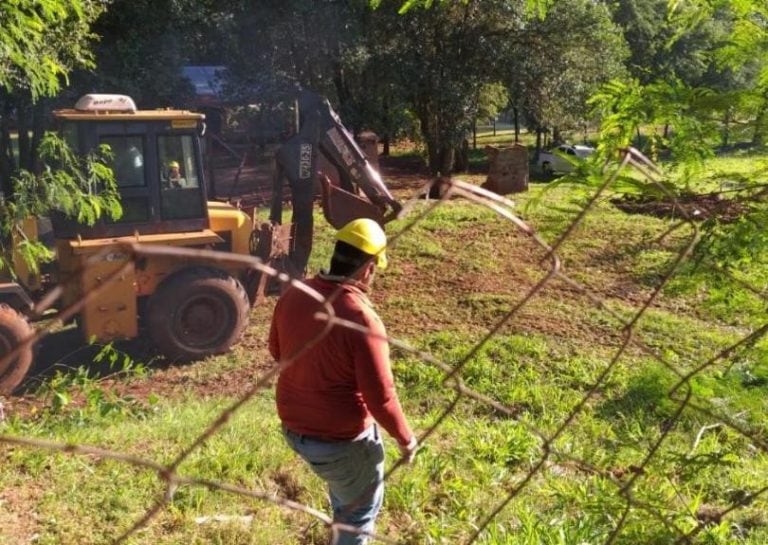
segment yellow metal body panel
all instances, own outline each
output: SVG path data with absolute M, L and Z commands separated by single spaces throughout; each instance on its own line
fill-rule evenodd
M 100 251 L 105 247 L 122 243 L 131 243 L 154 244 L 176 246 L 200 246 L 220 243 L 222 240 L 211 228 L 198 231 L 179 233 L 169 233 L 137 235 L 125 237 L 104 238 L 84 240 L 79 239 L 63 241 L 71 247 L 73 252 L 77 254 L 92 254 Z
M 99 341 L 132 338 L 138 334 L 137 298 L 153 294 L 163 279 L 176 271 L 190 266 L 211 265 L 210 261 L 205 259 L 181 259 L 169 256 L 154 256 L 143 258 L 133 264 L 128 253 L 118 245 L 125 242 L 206 248 L 224 241 L 209 228 L 198 232 L 159 234 L 85 240 L 58 240 L 57 245 L 60 279 L 65 284 L 61 302 L 65 308 L 86 298 L 86 302 L 80 314 L 86 338 L 94 337 Z M 90 292 L 108 282 L 102 291 L 89 297 Z M 113 246 L 115 251 L 108 251 L 96 259 L 96 255 Z M 235 267 L 230 273 L 236 275 L 242 270 Z M 231 268 L 217 263 L 216 266 L 226 270 Z
M 212 201 L 207 202 L 210 229 L 218 233 L 230 233 L 231 237 L 231 249 L 232 253 L 244 255 L 250 254 L 250 239 L 254 226 L 252 218 L 242 211 L 227 203 Z
M 118 248 L 96 259 L 93 254 L 97 251 L 114 244 L 114 239 L 102 239 L 103 244 L 89 252 L 76 252 L 71 240 L 57 240 L 57 251 L 59 267 L 59 281 L 63 282 L 62 305 L 66 308 L 84 299 L 85 303 L 80 312 L 80 319 L 83 333 L 87 339 L 94 338 L 99 341 L 134 338 L 138 333 L 137 308 L 134 265 L 128 254 Z
M 78 283 L 82 296 L 88 297 L 92 294 L 80 313 L 81 326 L 86 339 L 94 337 L 99 341 L 135 338 L 138 334 L 138 313 L 134 264 L 125 254 L 123 259 L 107 260 L 89 263 L 81 275 Z M 109 283 L 99 293 L 93 292 L 105 283 Z

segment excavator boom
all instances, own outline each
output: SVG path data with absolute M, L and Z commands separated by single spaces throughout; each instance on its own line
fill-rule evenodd
M 291 189 L 293 204 L 293 222 L 295 226 L 295 241 L 291 259 L 296 270 L 300 272 L 305 269 L 312 246 L 312 204 L 316 186 L 322 185 L 323 209 L 326 219 L 336 229 L 355 218 L 368 217 L 383 224 L 397 217 L 402 207 L 394 197 L 326 99 L 312 92 L 304 91 L 297 98 L 299 117 L 297 131 L 283 145 L 277 153 L 278 173 L 275 184 L 270 218 L 273 223 L 281 224 L 282 208 L 282 179 L 287 179 Z

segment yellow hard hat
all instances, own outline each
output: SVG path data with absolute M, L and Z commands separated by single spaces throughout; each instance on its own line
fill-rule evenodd
M 170 161 L 169 160 L 168 167 L 171 168 L 180 168 L 180 166 L 178 162 L 174 160 Z
M 375 256 L 375 262 L 377 267 L 385 269 L 387 265 L 387 261 L 385 250 L 387 243 L 386 236 L 380 225 L 374 220 L 367 218 L 360 218 L 352 221 L 343 226 L 337 233 L 336 239 L 346 243 L 369 255 Z

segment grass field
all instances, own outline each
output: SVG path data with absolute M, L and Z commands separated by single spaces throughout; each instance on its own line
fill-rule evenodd
M 508 408 L 508 415 L 475 398 L 463 397 L 449 410 L 457 394 L 443 370 L 406 348 L 393 347 L 393 364 L 403 404 L 416 430 L 425 431 L 444 417 L 411 466 L 398 468 L 389 481 L 379 532 L 403 543 L 447 544 L 467 542 L 495 509 L 500 509 L 475 542 L 490 545 L 666 544 L 697 528 L 687 543 L 761 545 L 768 542 L 768 501 L 762 492 L 768 484 L 768 341 L 763 337 L 718 359 L 719 353 L 765 326 L 768 274 L 762 265 L 740 271 L 741 279 L 763 295 L 710 273 L 706 263 L 697 268 L 684 264 L 633 327 L 633 342 L 625 346 L 625 321 L 642 309 L 692 235 L 687 226 L 659 239 L 671 226 L 670 220 L 622 213 L 607 201 L 600 202 L 558 251 L 566 274 L 587 289 L 583 293 L 560 279 L 550 281 L 468 360 L 467 356 L 550 271 L 544 250 L 489 209 L 458 199 L 445 202 L 411 228 L 407 217 L 388 228 L 390 235 L 404 231 L 389 252 L 391 267 L 377 278 L 373 299 L 393 337 L 449 366 L 462 365 L 463 385 Z M 273 364 L 266 350 L 266 334 L 274 300 L 254 309 L 246 338 L 231 354 L 186 366 L 143 365 L 149 358 L 131 344 L 111 352 L 120 368 L 124 349 L 131 350 L 132 362 L 118 377 L 96 378 L 87 372 L 62 371 L 23 397 L 5 400 L 4 435 L 100 447 L 167 464 Z M 156 472 L 115 460 L 0 444 L 0 543 L 72 544 L 109 543 L 135 523 L 164 491 Z M 283 444 L 269 388 L 258 393 L 179 468 L 180 475 L 222 482 L 328 511 L 323 487 Z M 126 542 L 164 544 L 325 544 L 328 531 L 314 517 L 267 502 L 200 486 L 181 485 L 166 508 Z M 546 185 L 533 183 L 530 192 L 516 197 L 518 213 L 548 241 L 555 241 L 581 210 L 565 186 L 541 195 Z M 310 270 L 326 265 L 333 235 L 326 227 L 318 233 Z M 399 196 L 411 196 L 419 176 L 400 172 L 391 176 Z M 715 165 L 710 173 L 750 168 L 756 157 L 731 157 Z M 673 390 L 682 373 L 694 372 L 690 380 Z M 430 203 L 416 202 L 413 213 L 423 212 Z M 542 196 L 538 207 L 525 207 L 528 200 Z M 478 184 L 485 177 L 475 174 L 464 178 Z M 397 453 L 390 441 L 389 460 Z M 216 521 L 217 514 L 236 518 Z

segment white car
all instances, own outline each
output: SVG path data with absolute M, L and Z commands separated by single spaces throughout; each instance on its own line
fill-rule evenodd
M 573 161 L 583 159 L 592 154 L 596 150 L 592 147 L 584 145 L 577 145 L 563 144 L 552 150 L 540 152 L 537 165 L 542 173 L 547 174 L 552 174 L 556 172 L 567 173 L 573 171 L 575 167 Z

